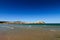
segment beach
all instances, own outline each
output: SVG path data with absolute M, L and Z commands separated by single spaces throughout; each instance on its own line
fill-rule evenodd
M 60 40 L 60 30 L 43 30 L 45 29 L 35 27 L 34 29 L 34 27 L 32 28 L 20 27 L 22 28 L 16 28 L 5 31 L 0 30 L 0 40 Z

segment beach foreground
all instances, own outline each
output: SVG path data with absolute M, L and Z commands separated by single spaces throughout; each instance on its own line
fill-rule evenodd
M 60 40 L 60 31 L 56 30 L 57 31 L 51 30 L 44 30 L 40 28 L 15 28 L 15 29 L 4 31 L 0 30 L 0 40 Z

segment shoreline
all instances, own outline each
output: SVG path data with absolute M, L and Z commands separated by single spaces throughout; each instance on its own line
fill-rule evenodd
M 3 27 L 6 27 L 7 29 L 6 30 L 0 30 L 0 40 L 60 40 L 60 30 L 54 30 L 54 29 L 51 29 L 51 30 L 45 30 L 44 28 L 41 27 L 38 27 L 37 26 L 35 27 L 35 26 L 32 27 L 31 26 L 26 26 L 24 25 L 24 26 L 18 27 L 18 26 L 15 25 L 14 27 L 13 25 L 5 26 L 5 25 Z M 15 26 L 17 26 L 15 27 Z M 55 27 L 55 26 L 54 27 Z M 8 29 L 8 30 L 7 30 Z
M 52 31 L 46 30 L 48 31 L 41 29 L 36 28 L 38 29 L 25 29 L 27 28 L 21 29 L 22 28 L 15 30 L 16 29 L 5 31 L 1 32 L 0 30 L 0 40 L 55 40 L 59 39 L 60 40 L 59 36 L 60 38 L 60 31 Z

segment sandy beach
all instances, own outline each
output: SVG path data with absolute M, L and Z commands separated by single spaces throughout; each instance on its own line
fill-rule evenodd
M 45 30 L 37 28 L 28 28 L 30 29 L 24 28 L 19 28 L 10 30 L 5 31 L 1 31 L 0 29 L 0 40 L 60 40 L 60 31 L 57 31 Z

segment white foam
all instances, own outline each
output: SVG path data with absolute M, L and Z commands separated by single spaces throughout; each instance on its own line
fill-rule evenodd
M 55 30 L 49 30 L 52 31 L 57 31 Z
M 10 27 L 10 29 L 14 29 L 14 27 Z
M 14 27 L 8 27 L 6 28 L 13 29 L 14 29 Z

